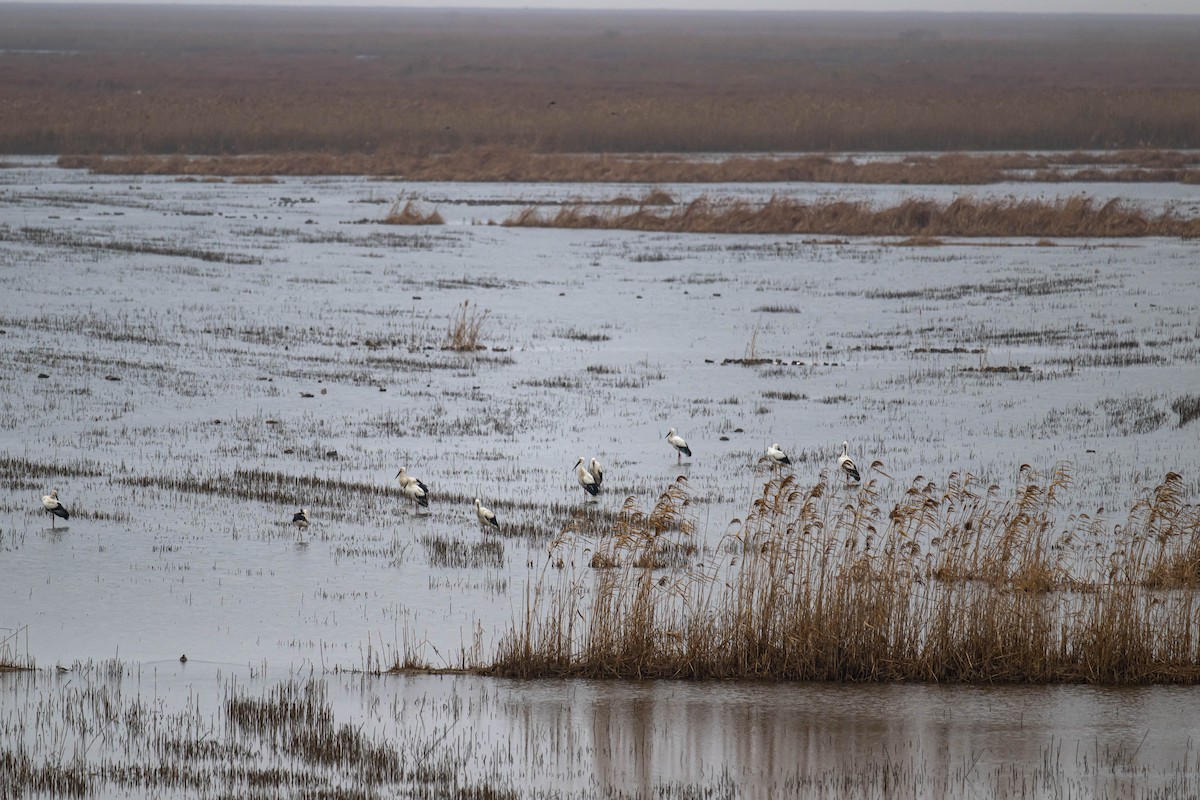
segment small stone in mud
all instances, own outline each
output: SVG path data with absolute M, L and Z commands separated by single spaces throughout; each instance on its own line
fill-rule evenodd
M 729 441 L 729 437 L 725 436 L 722 436 L 718 438 L 721 441 Z
M 49 374 L 43 373 L 39 373 L 37 377 L 40 379 L 46 379 L 50 377 Z
M 301 392 L 300 395 L 303 398 L 313 398 L 315 395 L 311 393 L 307 392 Z
M 108 381 L 116 382 L 121 381 L 120 377 L 111 374 L 105 376 L 104 379 Z

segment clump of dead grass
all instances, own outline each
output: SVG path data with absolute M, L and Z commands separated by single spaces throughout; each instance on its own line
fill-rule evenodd
M 450 316 L 447 338 L 443 349 L 458 351 L 474 351 L 486 348 L 481 341 L 483 328 L 490 313 L 489 309 L 480 309 L 478 305 L 472 306 L 469 300 L 464 300 Z
M 1173 401 L 1171 407 L 1178 415 L 1178 427 L 1182 427 L 1194 420 L 1200 417 L 1200 395 L 1192 395 L 1188 394 L 1180 397 Z
M 386 224 L 401 225 L 444 225 L 445 221 L 436 207 L 430 211 L 424 211 L 414 200 L 410 199 L 401 204 L 401 199 L 397 198 L 391 206 L 388 213 L 382 221 Z
M 1108 523 L 1102 512 L 1061 516 L 1072 482 L 1069 466 L 1062 463 L 1044 475 L 1024 470 L 1022 485 L 1006 499 L 998 485 L 984 486 L 973 475 L 953 473 L 944 486 L 917 475 L 900 503 L 882 509 L 875 477 L 851 493 L 832 487 L 825 476 L 806 490 L 790 475 L 766 481 L 743 520 L 736 520 L 716 553 L 667 569 L 639 566 L 639 558 L 677 524 L 687 505 L 687 482 L 677 481 L 649 515 L 640 515 L 629 501 L 611 536 L 592 539 L 567 532 L 552 544 L 550 563 L 564 568 L 548 571 L 529 598 L 526 613 L 498 648 L 494 669 L 499 674 L 800 680 L 1139 684 L 1200 681 L 1199 603 L 1200 511 L 1182 502 L 1180 477 L 1173 472 L 1119 524 Z

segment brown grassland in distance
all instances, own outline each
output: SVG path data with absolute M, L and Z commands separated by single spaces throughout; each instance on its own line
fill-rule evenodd
M 1193 17 L 763 13 L 528 11 L 0 4 L 0 152 L 12 154 L 232 155 L 305 153 L 307 159 L 355 156 L 421 158 L 498 147 L 526 153 L 718 153 L 989 150 L 1188 149 L 1200 144 L 1200 19 Z M 368 159 L 363 172 L 388 173 Z M 534 165 L 558 176 L 551 163 Z M 796 169 L 835 169 L 816 163 Z

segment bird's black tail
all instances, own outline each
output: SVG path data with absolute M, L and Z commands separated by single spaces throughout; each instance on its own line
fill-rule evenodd
M 595 484 L 588 484 L 583 487 L 590 495 L 595 496 L 599 493 L 599 486 Z
M 417 497 L 416 501 L 419 506 L 425 508 L 429 508 L 429 500 L 427 496 L 422 495 Z
M 683 455 L 684 454 L 688 456 L 688 457 L 692 457 L 692 452 L 689 447 L 686 446 L 682 448 Z
M 68 511 L 62 506 L 58 506 L 52 510 L 52 513 L 60 518 L 69 519 L 70 515 Z

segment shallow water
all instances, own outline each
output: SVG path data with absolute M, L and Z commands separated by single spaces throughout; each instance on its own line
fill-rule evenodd
M 417 185 L 347 178 L 283 179 L 273 184 L 187 183 L 168 178 L 110 178 L 57 169 L 46 159 L 13 159 L 0 177 L 0 453 L 13 466 L 0 505 L 0 637 L 7 654 L 48 666 L 115 657 L 156 674 L 186 652 L 191 662 L 172 686 L 206 664 L 270 674 L 386 667 L 408 655 L 437 667 L 486 659 L 547 567 L 547 544 L 577 512 L 617 511 L 628 495 L 645 509 L 678 474 L 688 477 L 700 556 L 710 553 L 768 475 L 758 459 L 773 440 L 791 453 L 802 486 L 831 468 L 844 438 L 862 466 L 880 459 L 882 506 L 920 476 L 942 483 L 956 470 L 1015 492 L 1020 464 L 1043 473 L 1065 459 L 1077 478 L 1062 517 L 1106 507 L 1116 519 L 1170 470 L 1183 473 L 1187 503 L 1196 501 L 1200 456 L 1191 427 L 1179 428 L 1170 403 L 1200 385 L 1200 287 L 1194 279 L 1195 243 L 1170 240 L 953 242 L 937 248 L 898 247 L 888 241 L 519 229 L 488 225 L 527 205 L 637 193 L 638 187 L 469 184 Z M 895 763 L 924 796 L 954 796 L 960 779 L 1006 797 L 1030 791 L 1002 774 L 1009 760 L 1020 760 L 1024 782 L 1049 753 L 1072 786 L 1118 794 L 1125 778 L 1150 787 L 1177 767 L 1194 782 L 1189 725 L 1177 712 L 1195 698 L 1191 690 L 973 689 L 480 682 L 467 678 L 386 678 L 369 693 L 487 694 L 469 730 L 488 741 L 539 742 L 544 731 L 569 743 L 578 722 L 591 755 L 572 754 L 546 787 L 592 775 L 632 791 L 676 779 L 723 786 L 801 787 L 834 795 L 839 774 Z M 470 566 L 439 566 L 425 535 L 470 548 L 483 540 L 470 503 L 478 495 L 504 524 L 501 559 Z M 971 191 L 1043 196 L 1118 193 L 1153 205 L 1188 201 L 1180 186 L 1017 184 Z M 772 192 L 883 198 L 948 195 L 952 188 L 795 186 L 704 186 L 714 196 L 764 197 Z M 443 351 L 449 316 L 465 300 L 487 312 L 481 353 Z M 376 225 L 397 194 L 440 209 L 448 225 L 416 229 Z M 605 493 L 586 506 L 571 468 L 580 454 L 606 463 Z M 416 516 L 393 489 L 401 465 L 432 487 L 430 513 Z M 314 478 L 310 495 L 236 488 L 276 473 Z M 54 487 L 74 517 L 52 530 L 38 499 Z M 696 454 L 681 465 L 662 437 L 675 426 Z M 311 507 L 312 529 L 299 540 L 289 521 L 299 504 Z M 753 355 L 786 362 L 754 368 L 721 362 Z M 218 697 L 216 677 L 204 677 L 199 697 Z M 2 677 L 9 686 L 61 679 Z M 683 198 L 696 187 L 664 187 Z
M 1012 490 L 1021 463 L 1046 471 L 1061 459 L 1071 462 L 1078 481 L 1064 514 L 1127 507 L 1174 469 L 1194 498 L 1200 458 L 1190 431 L 1177 429 L 1171 401 L 1200 385 L 1200 292 L 1193 277 L 1195 244 L 1171 240 L 954 243 L 935 248 L 900 248 L 872 239 L 825 245 L 785 236 L 743 237 L 520 229 L 486 226 L 535 198 L 614 194 L 602 186 L 414 185 L 356 179 L 285 179 L 273 184 L 187 183 L 168 178 L 112 178 L 56 169 L 47 160 L 21 159 L 0 174 L 0 321 L 4 394 L 0 452 L 51 467 L 19 481 L 0 505 L 0 541 L 10 574 L 2 593 L 6 627 L 29 625 L 31 654 L 44 664 L 113 656 L 155 660 L 190 651 L 223 661 L 364 666 L 367 652 L 421 645 L 427 661 L 447 664 L 480 633 L 486 647 L 514 615 L 568 509 L 585 507 L 571 468 L 578 455 L 597 456 L 607 465 L 606 489 L 595 508 L 617 510 L 627 495 L 646 506 L 680 473 L 690 480 L 697 535 L 712 545 L 746 506 L 765 472 L 755 463 L 773 440 L 791 453 L 802 485 L 830 467 L 844 438 L 862 465 L 883 461 L 885 501 L 919 475 L 942 483 L 956 470 Z M 240 469 L 330 478 L 376 488 L 293 500 L 312 507 L 311 541 L 298 546 L 289 523 L 294 506 L 240 499 L 223 492 Z M 469 498 L 479 495 L 519 537 L 506 539 L 502 568 L 431 568 L 421 534 L 472 543 L 480 540 Z M 436 200 L 451 225 L 416 230 L 372 224 L 398 193 Z M 441 351 L 449 314 L 465 300 L 489 311 L 478 355 Z M 391 489 L 401 464 L 433 487 L 432 513 L 417 519 Z M 76 514 L 67 533 L 51 532 L 37 500 L 53 485 Z M 681 467 L 662 435 L 674 425 L 696 454 Z M 785 360 L 784 366 L 744 367 L 720 362 L 749 355 Z M 56 477 L 54 467 L 82 459 L 98 474 Z M 1070 194 L 1073 187 L 1027 185 L 1024 191 Z M 188 480 L 216 482 L 211 492 L 177 487 Z M 981 366 L 1025 368 L 1025 373 L 980 373 Z M 1166 201 L 1178 187 L 1152 187 Z
M 1169 688 L 1118 690 L 1072 687 L 994 688 L 727 683 L 553 681 L 522 682 L 462 676 L 393 676 L 384 678 L 328 674 L 319 678 L 322 706 L 332 711 L 334 728 L 350 726 L 409 766 L 424 765 L 422 777 L 378 782 L 372 788 L 386 797 L 395 790 L 442 797 L 464 787 L 487 787 L 521 796 L 600 797 L 614 796 L 817 797 L 988 797 L 1131 796 L 1188 796 L 1200 777 L 1200 758 L 1193 743 L 1200 730 L 1191 712 L 1198 690 Z M 130 669 L 85 668 L 72 674 L 0 675 L 0 726 L 32 752 L 52 739 L 67 759 L 93 763 L 90 790 L 97 797 L 125 796 L 124 791 L 153 789 L 156 796 L 211 796 L 239 789 L 238 777 L 253 767 L 286 770 L 285 794 L 300 777 L 332 787 L 352 785 L 363 777 L 353 766 L 301 764 L 267 737 L 230 722 L 229 697 L 263 698 L 281 680 L 303 685 L 309 678 L 167 662 Z M 206 775 L 207 786 L 184 791 L 164 778 L 140 783 L 113 776 L 113 764 L 136 764 L 160 754 L 162 740 L 236 744 L 241 772 L 230 771 L 220 758 L 191 755 L 176 745 L 163 760 L 189 775 Z M 48 725 L 36 711 L 53 707 L 50 698 L 66 698 L 65 706 L 78 708 L 71 724 Z M 124 728 L 134 707 L 155 738 Z M 102 731 L 99 707 L 124 713 Z

